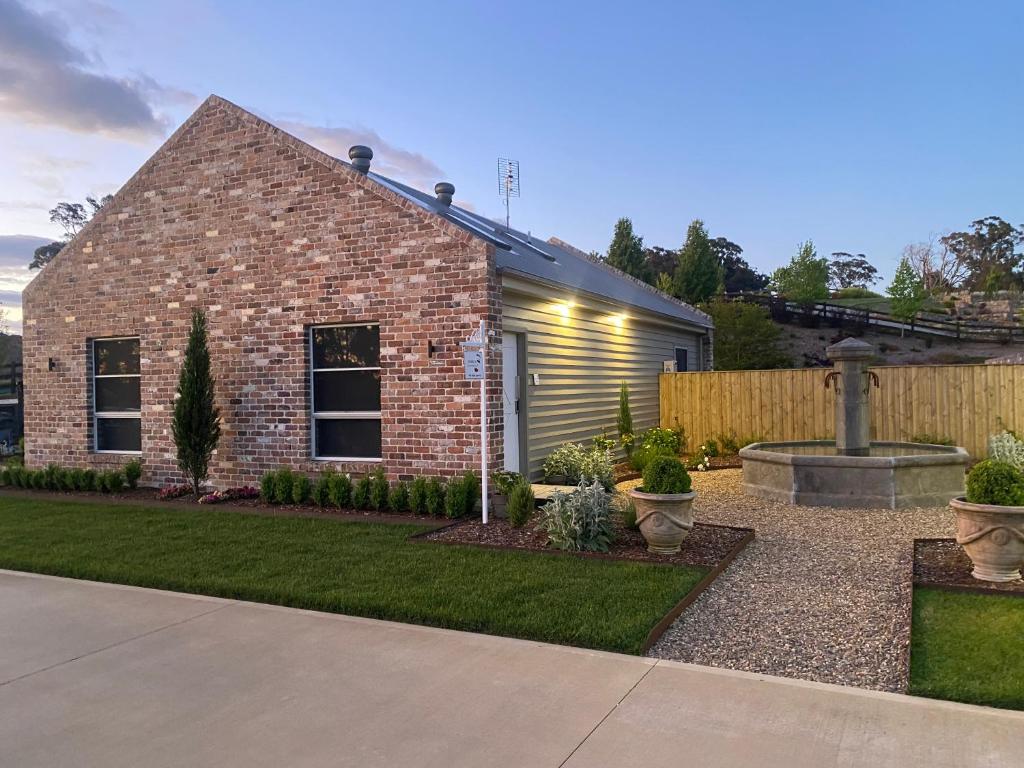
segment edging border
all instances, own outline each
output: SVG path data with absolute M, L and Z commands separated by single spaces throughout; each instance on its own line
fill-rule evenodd
M 649 632 L 647 638 L 641 648 L 641 655 L 645 656 L 665 632 L 674 622 L 715 580 L 735 559 L 755 537 L 755 529 L 749 528 L 739 528 L 731 526 L 718 526 L 745 530 L 746 534 L 733 547 L 719 563 L 706 574 Z

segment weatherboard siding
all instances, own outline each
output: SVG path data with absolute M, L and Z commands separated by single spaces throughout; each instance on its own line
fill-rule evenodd
M 558 446 L 569 441 L 587 442 L 603 432 L 615 436 L 620 382 L 628 381 L 634 426 L 638 431 L 659 424 L 658 377 L 666 360 L 674 359 L 674 347 L 687 348 L 689 370 L 701 370 L 700 339 L 703 331 L 631 308 L 558 292 L 556 288 L 529 283 L 519 277 L 503 277 L 502 305 L 503 329 L 526 334 L 527 449 L 529 472 L 537 474 L 545 458 Z M 572 300 L 568 318 L 564 317 L 557 304 Z M 624 313 L 621 331 L 611 319 L 615 313 Z M 532 375 L 540 374 L 540 385 L 532 384 Z

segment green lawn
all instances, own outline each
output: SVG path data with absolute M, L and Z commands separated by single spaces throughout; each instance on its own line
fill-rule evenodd
M 553 556 L 408 541 L 424 527 L 297 517 L 270 517 L 211 509 L 184 510 L 157 506 L 123 506 L 0 497 L 0 567 L 102 581 L 204 594 L 632 653 L 638 653 L 650 629 L 706 574 L 705 569 Z
M 1024 709 L 1024 597 L 978 594 L 916 588 L 914 592 L 910 693 L 917 695 L 1015 709 Z

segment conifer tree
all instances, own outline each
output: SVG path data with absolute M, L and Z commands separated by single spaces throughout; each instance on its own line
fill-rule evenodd
M 912 323 L 924 305 L 927 296 L 927 292 L 921 279 L 914 271 L 907 259 L 903 257 L 897 269 L 892 282 L 886 291 L 891 298 L 890 304 L 892 315 L 905 323 Z M 905 331 L 901 326 L 901 337 Z
M 220 413 L 214 402 L 214 378 L 211 373 L 210 358 L 207 342 L 207 327 L 205 314 L 196 308 L 193 312 L 187 347 L 180 375 L 172 423 L 172 432 L 177 451 L 178 466 L 190 482 L 194 493 L 198 495 L 203 482 L 207 479 L 210 460 L 220 438 Z
M 642 238 L 634 234 L 631 221 L 627 218 L 620 218 L 616 224 L 612 241 L 609 247 L 606 263 L 630 275 L 642 280 L 647 281 L 649 277 L 647 264 L 644 252 Z
M 685 242 L 679 253 L 674 280 L 674 292 L 677 297 L 692 304 L 704 303 L 723 288 L 723 274 L 721 265 L 701 220 L 694 220 L 689 226 Z

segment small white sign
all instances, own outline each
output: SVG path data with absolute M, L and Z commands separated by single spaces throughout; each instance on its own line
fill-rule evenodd
M 483 364 L 484 366 L 483 349 L 466 347 L 463 349 L 464 359 L 464 374 L 466 380 L 482 380 L 484 377 Z

